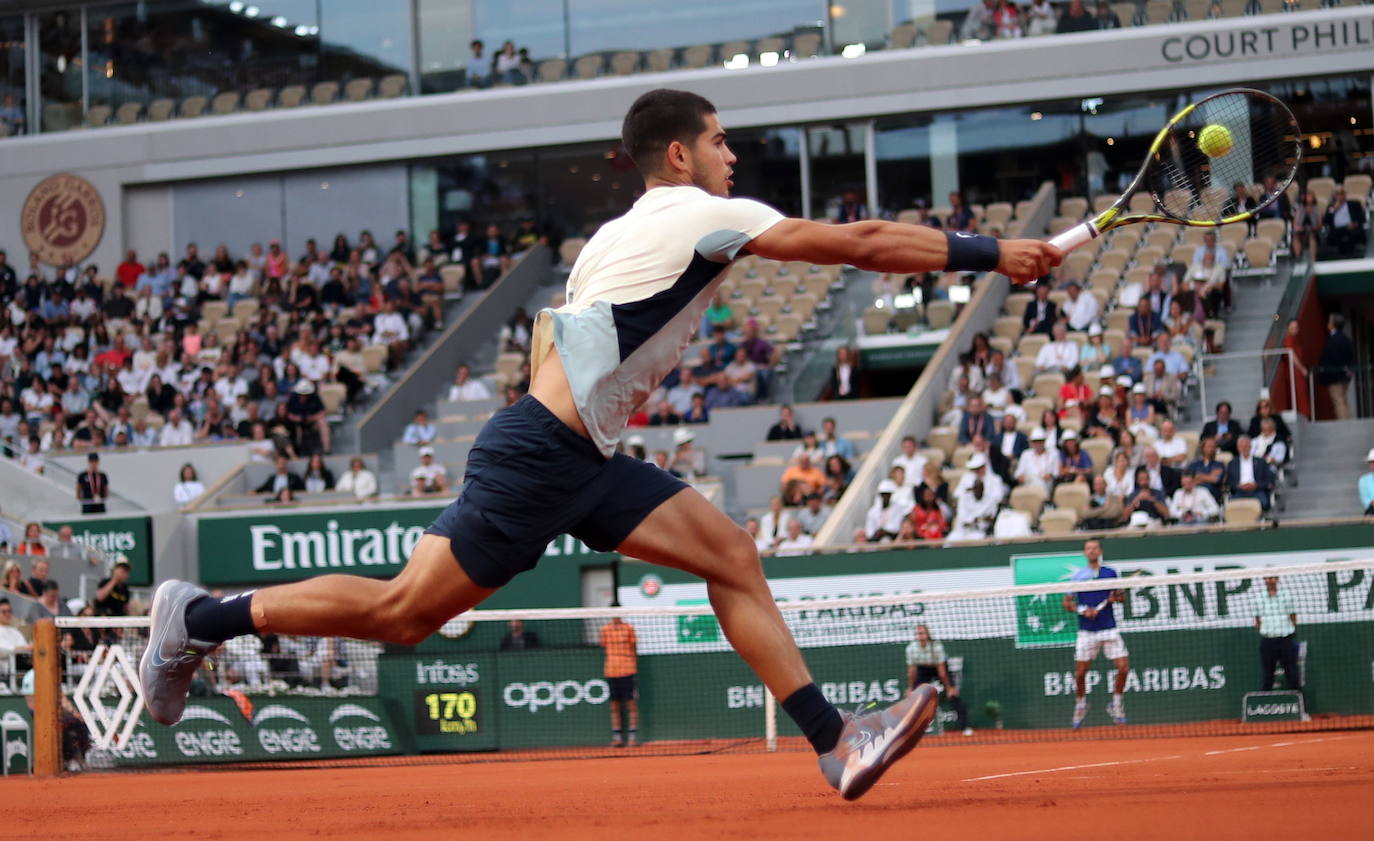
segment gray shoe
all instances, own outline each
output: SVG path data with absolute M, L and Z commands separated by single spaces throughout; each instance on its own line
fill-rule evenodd
M 938 692 L 926 683 L 917 688 L 913 693 L 883 710 L 860 716 L 845 714 L 845 724 L 838 743 L 833 750 L 819 757 L 820 770 L 828 782 L 847 800 L 854 800 L 866 793 L 890 766 L 915 747 L 935 716 L 938 706 Z
M 219 644 L 190 639 L 185 626 L 186 607 L 193 601 L 208 594 L 204 589 L 184 581 L 170 580 L 160 585 L 155 592 L 151 613 L 151 625 L 148 642 L 141 658 L 139 671 L 144 697 L 144 705 L 153 719 L 164 725 L 174 725 L 181 719 L 190 685 L 201 662 Z

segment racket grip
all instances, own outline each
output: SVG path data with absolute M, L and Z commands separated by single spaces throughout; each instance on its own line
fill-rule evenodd
M 1065 252 L 1071 251 L 1096 238 L 1100 234 L 1091 221 L 1086 221 L 1078 225 L 1072 227 L 1049 240 L 1050 244 Z

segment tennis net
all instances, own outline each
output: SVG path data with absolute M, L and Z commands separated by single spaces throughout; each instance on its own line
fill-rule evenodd
M 165 764 L 297 760 L 443 761 L 553 756 L 804 749 L 805 742 L 762 685 L 732 650 L 708 603 L 654 607 L 472 611 L 449 622 L 440 633 L 413 649 L 340 639 L 244 638 L 227 643 L 198 678 L 181 725 L 163 728 L 138 711 L 138 687 L 128 675 L 147 641 L 146 617 L 60 619 L 65 716 L 71 760 L 95 767 L 132 768 Z M 906 691 L 912 678 L 937 680 L 945 690 L 929 744 L 1219 734 L 1372 726 L 1374 720 L 1374 569 L 1374 560 L 1155 576 L 1119 563 L 1121 577 L 1106 582 L 1064 581 L 1000 589 L 779 603 L 823 694 L 844 709 L 892 703 Z M 1110 632 L 1080 633 L 1080 616 L 1063 602 L 1067 594 L 1086 607 L 1101 605 L 1115 589 L 1121 601 L 1109 603 L 1125 655 Z M 1083 680 L 1088 708 L 1080 729 L 1072 728 L 1076 707 L 1075 660 L 1092 652 Z M 1119 664 L 1123 683 L 1124 725 L 1108 712 Z M 613 748 L 614 728 L 624 740 L 632 722 L 638 745 Z M 909 652 L 920 627 L 932 643 Z M 1277 580 L 1270 598 L 1265 577 Z

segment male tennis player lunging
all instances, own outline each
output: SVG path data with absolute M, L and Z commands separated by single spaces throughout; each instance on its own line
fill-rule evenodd
M 732 260 L 744 254 L 909 274 L 937 270 L 998 270 L 1021 282 L 1041 276 L 1062 257 L 1057 249 L 1039 241 L 992 238 L 882 221 L 827 225 L 789 218 L 756 201 L 728 198 L 735 159 L 711 103 L 692 93 L 657 89 L 638 98 L 624 119 L 622 140 L 646 181 L 646 192 L 625 216 L 605 224 L 585 246 L 568 280 L 566 305 L 536 318 L 530 393 L 491 419 L 474 443 L 460 497 L 427 529 L 400 575 L 387 582 L 333 574 L 216 600 L 187 582 L 164 582 L 154 597 L 150 644 L 140 664 L 146 704 L 156 721 L 178 722 L 191 678 L 204 655 L 225 639 L 252 632 L 365 638 L 413 645 L 536 563 L 550 539 L 567 532 L 591 546 L 687 571 L 705 578 L 714 612 L 735 649 L 757 673 L 816 749 L 824 778 L 846 798 L 857 798 L 918 741 L 936 708 L 936 693 L 928 687 L 881 711 L 856 717 L 837 711 L 816 686 L 770 595 L 752 538 L 699 494 L 656 466 L 614 452 L 629 415 L 677 363 Z

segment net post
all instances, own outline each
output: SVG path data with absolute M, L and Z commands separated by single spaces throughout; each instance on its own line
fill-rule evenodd
M 777 704 L 774 696 L 765 686 L 764 713 L 765 718 L 764 727 L 766 747 L 767 752 L 775 752 L 777 748 Z
M 32 650 L 35 685 L 33 714 L 34 732 L 34 775 L 41 778 L 57 776 L 62 771 L 60 717 L 61 693 L 59 667 L 60 654 L 56 624 L 52 619 L 43 619 L 35 623 Z

